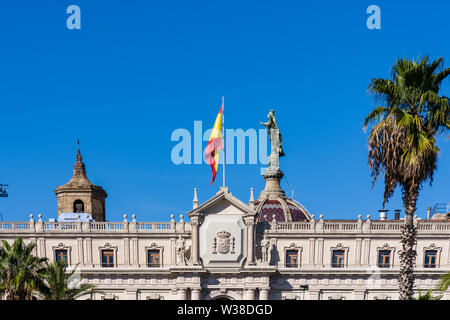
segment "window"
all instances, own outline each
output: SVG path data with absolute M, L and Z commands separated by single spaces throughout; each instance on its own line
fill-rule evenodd
M 66 266 L 68 263 L 68 254 L 66 249 L 58 249 L 56 250 L 55 251 L 55 255 L 56 261 L 64 263 Z
M 114 267 L 114 251 L 112 250 L 102 250 L 102 267 Z
M 343 268 L 344 266 L 344 261 L 345 251 L 343 250 L 333 250 L 332 259 L 332 267 L 337 268 Z
M 148 250 L 147 253 L 147 266 L 150 267 L 160 267 L 160 250 Z
M 389 268 L 390 266 L 390 261 L 391 251 L 389 250 L 381 250 L 379 251 L 378 260 L 378 267 L 381 268 Z
M 436 268 L 437 254 L 437 250 L 426 250 L 425 253 L 424 267 L 427 268 Z
M 287 250 L 286 253 L 286 267 L 294 267 L 292 268 L 298 267 L 298 250 Z
M 84 213 L 84 204 L 82 200 L 77 199 L 77 200 L 74 201 L 73 206 L 73 212 L 76 213 Z

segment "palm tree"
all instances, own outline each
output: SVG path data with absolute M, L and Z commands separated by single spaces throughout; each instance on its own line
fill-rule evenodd
M 3 240 L 0 249 L 0 293 L 6 295 L 6 300 L 30 300 L 34 298 L 36 290 L 41 284 L 41 276 L 45 270 L 43 264 L 47 259 L 33 256 L 32 252 L 35 246 L 35 243 L 24 244 L 22 238 L 18 237 L 11 246 L 7 241 Z
M 413 293 L 414 277 L 413 270 L 415 262 L 416 253 L 413 249 L 416 241 L 416 229 L 413 224 L 413 215 L 416 210 L 416 204 L 422 184 L 429 181 L 431 185 L 436 167 L 439 149 L 436 145 L 436 138 L 438 134 L 447 132 L 450 128 L 449 107 L 448 97 L 439 96 L 439 92 L 442 81 L 450 74 L 450 68 L 443 69 L 443 58 L 430 62 L 427 56 L 417 61 L 410 61 L 404 58 L 398 59 L 392 69 L 392 79 L 372 79 L 368 89 L 369 93 L 375 95 L 376 101 L 380 103 L 365 119 L 364 127 L 365 131 L 370 123 L 375 123 L 370 131 L 368 142 L 369 146 L 368 161 L 373 180 L 372 187 L 382 172 L 385 184 L 383 207 L 393 194 L 396 187 L 400 185 L 406 218 L 405 223 L 402 227 L 402 249 L 400 253 L 401 266 L 400 283 L 400 299 L 412 299 Z
M 88 284 L 72 283 L 76 270 L 77 266 L 71 271 L 67 272 L 67 266 L 64 262 L 55 261 L 51 263 L 46 263 L 46 271 L 42 276 L 44 282 L 39 289 L 40 293 L 40 297 L 46 300 L 74 300 L 88 294 L 99 293 L 103 294 L 104 293 L 94 288 L 95 286 Z

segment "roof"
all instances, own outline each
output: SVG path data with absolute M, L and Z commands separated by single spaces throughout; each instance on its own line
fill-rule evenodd
M 291 222 L 310 221 L 310 215 L 308 211 L 300 204 L 294 200 L 289 198 L 285 199 L 280 198 L 276 199 L 265 199 L 261 201 L 258 200 L 254 203 L 257 209 L 258 219 L 261 222 L 266 221 L 271 222 L 274 215 L 277 222 Z
M 192 210 L 188 212 L 188 216 L 191 217 L 198 214 L 203 215 L 207 215 L 213 213 L 224 212 L 228 210 L 224 210 L 225 206 L 231 206 L 235 208 L 231 211 L 235 213 L 240 213 L 244 215 L 255 215 L 255 210 L 235 197 L 229 192 L 227 187 L 220 187 L 219 193 L 218 191 L 215 196 L 214 196 L 199 206 L 195 206 Z M 195 193 L 195 199 L 197 198 Z M 195 200 L 193 201 L 199 201 Z
M 86 171 L 85 165 L 82 161 L 82 157 L 79 149 L 76 156 L 76 161 L 74 164 L 73 175 L 69 182 L 64 185 L 57 187 L 55 191 L 56 194 L 63 192 L 78 191 L 93 191 L 102 193 L 106 198 L 107 195 L 103 188 L 95 185 L 91 183 L 87 176 Z

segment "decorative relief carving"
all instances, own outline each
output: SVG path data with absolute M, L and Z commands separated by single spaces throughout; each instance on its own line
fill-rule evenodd
M 227 254 L 230 250 L 230 239 L 231 233 L 224 230 L 223 230 L 217 233 L 217 249 L 219 253 L 223 254 Z M 233 250 L 231 251 L 234 251 L 234 247 L 233 245 Z
M 242 216 L 238 215 L 210 215 L 205 220 L 207 221 L 200 227 L 199 234 L 199 254 L 205 266 L 218 266 L 223 267 L 233 265 L 237 267 L 242 265 L 245 260 L 247 248 L 247 240 L 246 228 Z

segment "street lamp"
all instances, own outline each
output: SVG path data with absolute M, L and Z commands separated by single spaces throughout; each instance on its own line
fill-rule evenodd
M 302 285 L 300 286 L 303 290 L 302 296 L 302 300 L 305 300 L 305 294 L 306 290 L 310 289 L 309 288 L 309 286 L 307 285 Z

